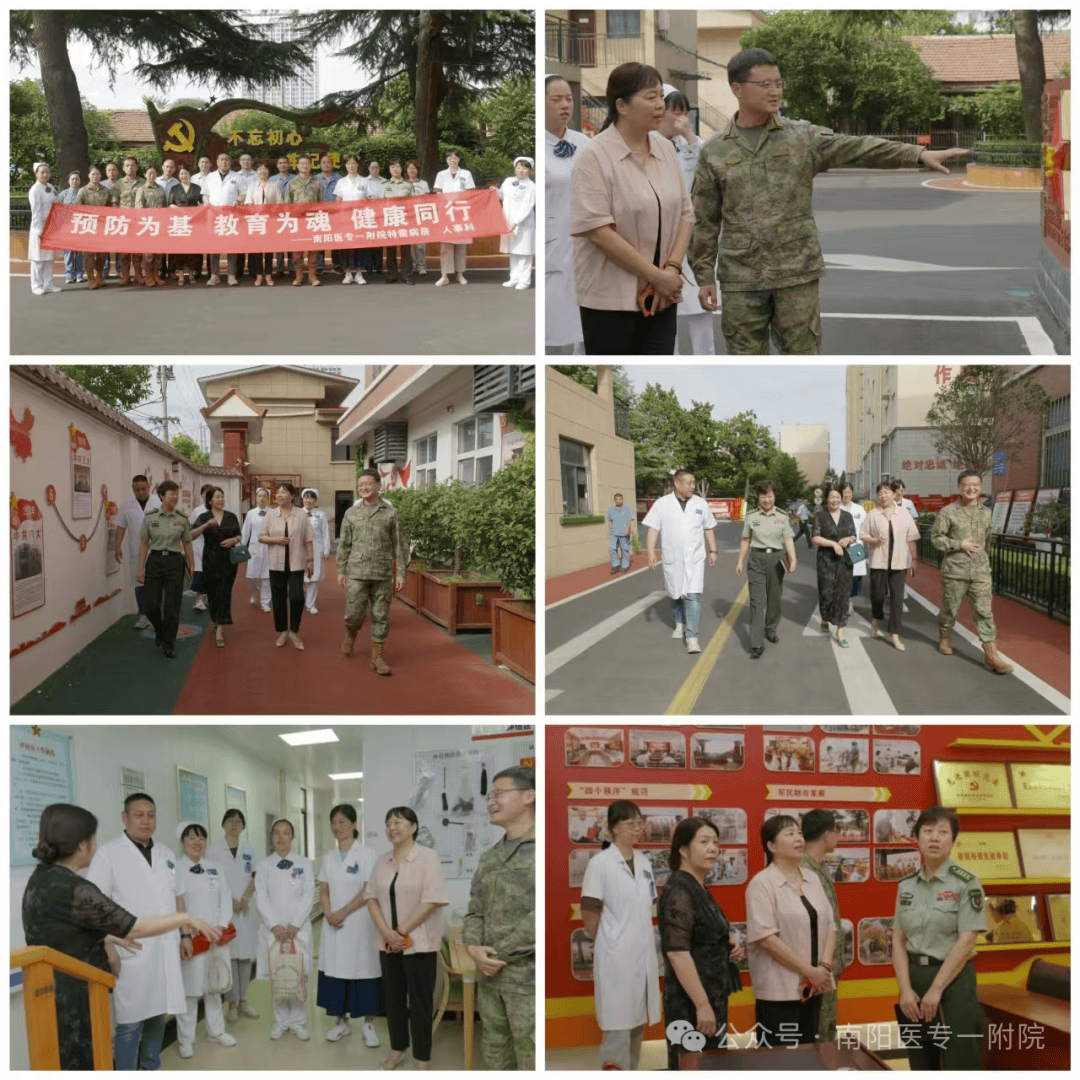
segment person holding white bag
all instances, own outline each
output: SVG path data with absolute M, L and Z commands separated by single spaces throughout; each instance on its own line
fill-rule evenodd
M 373 1048 L 381 1045 L 372 1020 L 384 1012 L 377 932 L 362 893 L 375 866 L 376 854 L 372 848 L 358 841 L 356 810 L 350 804 L 340 804 L 330 811 L 330 825 L 337 843 L 323 858 L 318 880 L 324 920 L 320 946 L 317 1005 L 338 1021 L 325 1035 L 332 1043 L 351 1033 L 349 1018 L 364 1017 L 362 1035 L 366 1046 Z
M 256 892 L 262 931 L 258 978 L 271 981 L 274 1021 L 269 1037 L 277 1041 L 290 1029 L 303 1041 L 311 1039 L 306 1024 L 307 1005 L 306 980 L 312 960 L 311 910 L 314 894 L 314 876 L 310 860 L 299 854 L 291 854 L 291 848 L 295 833 L 291 821 L 280 819 L 272 826 L 271 837 L 274 854 L 261 861 L 255 870 Z M 276 997 L 273 972 L 279 953 L 291 952 L 294 947 L 302 965 L 297 996 L 289 998 Z
M 228 945 L 211 945 L 208 950 L 195 954 L 191 935 L 181 934 L 182 973 L 187 1004 L 187 1011 L 176 1016 L 179 1054 L 181 1058 L 193 1058 L 200 996 L 204 1000 L 207 1041 L 224 1046 L 236 1046 L 238 1041 L 226 1031 L 222 1005 L 222 993 L 232 985 Z M 231 893 L 222 867 L 212 861 L 202 861 L 207 845 L 207 831 L 200 823 L 182 821 L 176 831 L 184 852 L 176 866 L 179 893 L 183 898 L 188 913 L 222 929 L 230 925 L 232 913 Z

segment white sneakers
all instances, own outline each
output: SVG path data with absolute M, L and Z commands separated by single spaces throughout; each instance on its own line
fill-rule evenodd
M 353 278 L 351 272 L 347 272 L 343 275 L 342 282 L 343 285 L 352 283 Z
M 514 287 L 520 291 L 527 290 L 531 287 L 528 283 L 520 282 Z
M 194 1057 L 194 1049 L 191 1045 L 180 1043 L 178 1046 L 179 1057 L 187 1059 Z
M 371 1022 L 365 1022 L 362 1028 L 362 1035 L 366 1046 L 370 1048 L 377 1048 L 380 1044 L 377 1032 Z
M 671 636 L 674 639 L 682 640 L 685 635 L 685 624 L 681 622 L 677 622 Z
M 202 600 L 197 600 L 193 606 L 193 609 L 199 611 L 204 611 L 208 610 L 206 603 Z
M 687 653 L 700 653 L 701 651 L 698 637 L 686 637 L 686 647 Z
M 341 1020 L 325 1034 L 328 1041 L 335 1042 L 352 1033 L 351 1026 L 347 1020 Z
M 270 1035 L 271 1040 L 280 1040 L 287 1029 L 276 1024 L 271 1028 Z
M 449 276 L 444 275 L 439 278 L 435 284 L 438 287 L 444 286 L 449 284 Z
M 314 615 L 319 613 L 318 608 L 313 606 L 306 609 L 308 613 Z
M 510 280 L 503 283 L 503 287 L 512 288 L 516 287 L 516 282 Z
M 151 624 L 147 616 L 141 615 L 134 625 L 135 629 L 144 629 L 150 626 Z
M 358 271 L 353 274 L 353 283 L 359 285 L 366 285 L 367 283 L 361 272 Z
M 293 1026 L 292 1030 L 300 1041 L 308 1041 L 311 1037 L 307 1027 L 301 1023 Z
M 217 1036 L 210 1034 L 207 1037 L 207 1042 L 229 1047 L 237 1045 L 237 1039 L 227 1032 Z

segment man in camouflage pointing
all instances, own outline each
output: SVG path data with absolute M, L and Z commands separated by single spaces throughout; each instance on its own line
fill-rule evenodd
M 768 354 L 770 334 L 782 354 L 819 354 L 821 335 L 818 283 L 825 269 L 811 208 L 813 176 L 831 167 L 864 166 L 886 168 L 925 166 L 947 174 L 941 161 L 968 153 L 963 149 L 936 151 L 875 138 L 838 135 L 804 121 L 791 121 L 778 116 L 784 88 L 775 59 L 764 49 L 739 51 L 728 64 L 728 79 L 740 108 L 725 130 L 706 141 L 699 157 L 693 187 L 695 222 L 690 257 L 704 309 L 717 310 L 717 281 L 722 293 L 722 328 L 729 354 Z

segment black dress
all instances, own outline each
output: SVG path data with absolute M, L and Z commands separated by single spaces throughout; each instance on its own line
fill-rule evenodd
M 853 569 L 844 556 L 838 555 L 829 547 L 817 546 L 817 580 L 821 620 L 840 627 L 845 626 L 848 616 L 848 606 L 853 577 Z M 815 516 L 812 536 L 839 542 L 843 537 L 857 537 L 853 517 L 841 508 L 838 524 L 834 522 L 828 508 L 822 508 Z
M 192 181 L 189 185 L 188 192 L 184 191 L 182 184 L 178 183 L 171 188 L 168 195 L 168 205 L 183 207 L 196 207 L 202 205 L 202 193 L 200 185 Z M 189 254 L 170 256 L 176 269 L 192 272 L 197 271 L 203 255 Z
M 688 871 L 673 871 L 662 891 L 658 906 L 658 920 L 664 963 L 663 1009 L 665 1029 L 673 1020 L 686 1020 L 696 1027 L 697 1009 L 680 983 L 668 957 L 669 952 L 688 951 L 716 1017 L 718 1034 L 707 1041 L 705 1050 L 721 1048 L 727 1025 L 728 997 L 741 988 L 741 982 L 730 960 L 731 925 L 714 897 Z M 668 1045 L 668 1067 L 677 1070 L 680 1048 Z
M 47 946 L 106 972 L 111 971 L 103 940 L 108 934 L 126 938 L 138 919 L 106 897 L 96 886 L 65 867 L 39 864 L 32 874 L 23 897 L 22 920 L 27 945 Z M 57 971 L 54 976 L 61 1070 L 92 1070 L 93 1060 L 88 988 L 85 982 Z
M 241 535 L 241 524 L 232 512 L 225 510 L 220 524 L 215 528 L 207 529 L 202 535 L 204 541 L 202 561 L 203 565 L 203 579 L 211 622 L 217 625 L 232 625 L 231 604 L 233 586 L 237 575 L 238 565 L 230 561 L 230 548 L 221 548 L 221 542 Z M 207 509 L 191 524 L 194 529 L 213 519 L 213 512 Z

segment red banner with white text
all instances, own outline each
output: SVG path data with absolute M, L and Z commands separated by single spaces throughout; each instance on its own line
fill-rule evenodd
M 53 203 L 39 245 L 44 249 L 88 252 L 198 254 L 208 251 L 222 254 L 375 247 L 436 242 L 468 243 L 476 238 L 510 233 L 496 192 L 488 189 L 399 198 L 340 202 L 212 207 L 125 208 Z

